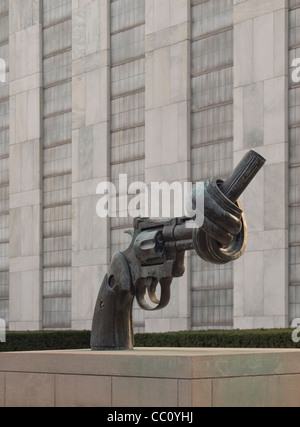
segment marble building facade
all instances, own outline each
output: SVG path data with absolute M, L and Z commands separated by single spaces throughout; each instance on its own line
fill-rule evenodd
M 186 275 L 172 284 L 172 297 L 168 308 L 156 313 L 145 313 L 135 305 L 133 311 L 134 331 L 171 331 L 195 329 L 278 328 L 289 326 L 293 319 L 300 317 L 300 153 L 298 140 L 300 125 L 300 84 L 295 77 L 295 59 L 300 57 L 300 0 L 0 0 L 0 57 L 5 63 L 5 79 L 0 80 L 0 316 L 11 330 L 66 329 L 89 329 L 99 288 L 114 252 L 125 249 L 131 239 L 123 232 L 132 227 L 132 219 L 124 217 L 102 219 L 96 214 L 97 185 L 107 180 L 117 185 L 120 174 L 128 174 L 128 182 L 196 182 L 214 175 L 226 178 L 247 151 L 253 148 L 267 159 L 266 165 L 241 198 L 248 225 L 248 245 L 244 257 L 233 264 L 212 267 L 192 254 L 186 257 Z

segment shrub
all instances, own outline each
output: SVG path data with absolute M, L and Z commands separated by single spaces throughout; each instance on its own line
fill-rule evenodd
M 90 338 L 90 331 L 38 331 L 34 332 L 6 332 L 6 343 L 0 343 L 0 352 L 27 351 L 52 350 L 81 349 L 89 348 Z
M 196 347 L 232 348 L 300 348 L 300 343 L 294 343 L 291 337 L 292 329 L 283 329 L 265 330 L 262 329 L 258 330 L 220 330 L 198 331 L 159 333 L 147 333 L 135 335 L 135 347 Z M 90 349 L 90 331 L 39 331 L 35 332 L 7 332 L 6 337 L 6 343 L 0 343 L 0 352 L 29 351 L 85 349 Z
M 293 330 L 289 329 L 285 329 L 265 330 L 261 329 L 259 330 L 225 330 L 194 331 L 171 333 L 141 334 L 136 334 L 135 339 L 135 343 L 136 347 L 205 347 L 228 348 L 300 348 L 300 343 L 293 343 L 291 335 Z

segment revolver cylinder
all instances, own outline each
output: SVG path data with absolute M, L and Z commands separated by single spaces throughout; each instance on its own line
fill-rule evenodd
M 164 253 L 162 231 L 158 229 L 154 230 L 146 230 L 139 234 L 137 236 L 134 242 L 134 250 L 136 257 L 140 260 L 143 265 L 149 265 L 162 263 L 164 259 Z

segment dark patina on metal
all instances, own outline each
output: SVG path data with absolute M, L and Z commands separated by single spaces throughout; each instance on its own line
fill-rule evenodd
M 204 182 L 204 222 L 201 228 L 188 228 L 185 223 L 192 219 L 187 217 L 164 220 L 152 220 L 148 218 L 135 218 L 131 244 L 125 252 L 115 254 L 100 289 L 94 313 L 91 337 L 91 347 L 93 351 L 112 350 L 126 350 L 134 348 L 134 340 L 132 324 L 132 306 L 135 297 L 142 310 L 159 310 L 167 306 L 170 300 L 170 289 L 173 278 L 184 276 L 185 269 L 184 265 L 185 251 L 190 250 L 195 250 L 199 257 L 207 262 L 215 264 L 225 264 L 241 257 L 245 251 L 247 240 L 247 229 L 245 216 L 238 199 L 243 192 L 265 163 L 265 159 L 252 149 L 242 160 L 236 168 L 230 178 L 226 180 L 216 178 L 212 178 Z M 195 201 L 197 195 L 193 194 Z

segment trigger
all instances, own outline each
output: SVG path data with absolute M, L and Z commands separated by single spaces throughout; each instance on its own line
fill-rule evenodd
M 146 284 L 147 289 L 149 298 L 150 298 L 151 302 L 155 304 L 159 304 L 160 300 L 157 298 L 156 291 L 157 286 L 158 282 L 157 280 L 152 278 L 148 278 Z

